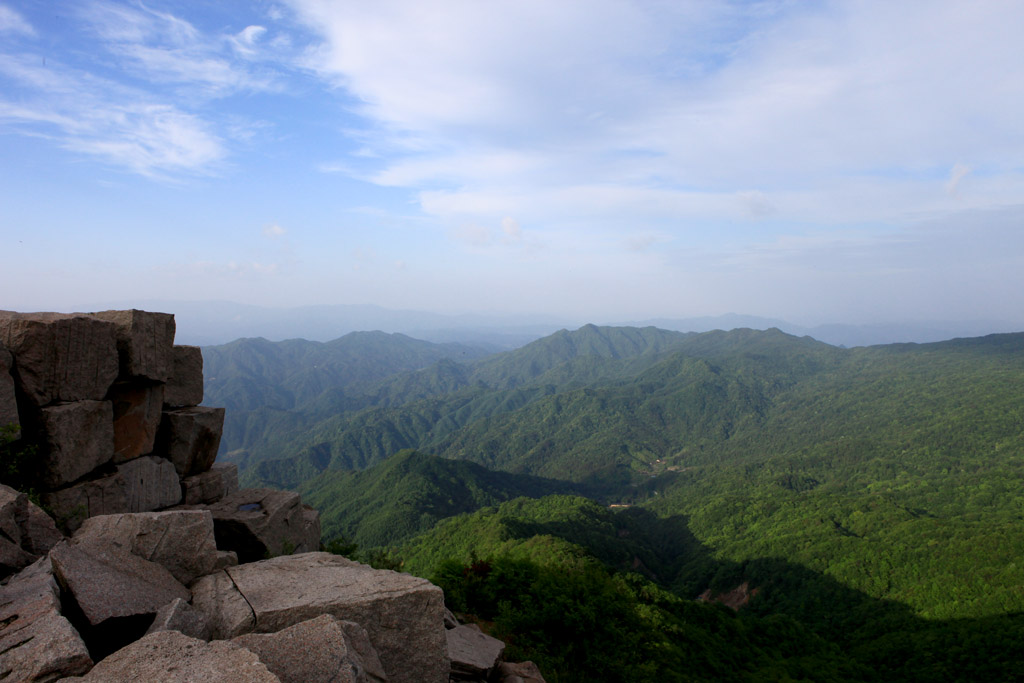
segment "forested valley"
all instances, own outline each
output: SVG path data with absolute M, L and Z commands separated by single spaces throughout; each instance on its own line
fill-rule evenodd
M 448 605 L 506 640 L 516 657 L 535 660 L 551 681 L 789 680 L 848 681 L 1018 680 L 1024 665 L 1024 417 L 1024 334 L 844 349 L 774 330 L 680 333 L 657 329 L 585 326 L 497 354 L 467 345 L 428 343 L 400 335 L 356 332 L 329 343 L 248 339 L 204 349 L 207 404 L 228 407 L 220 459 L 238 463 L 244 484 L 297 490 L 321 512 L 326 547 L 357 559 L 431 578 L 445 589 Z

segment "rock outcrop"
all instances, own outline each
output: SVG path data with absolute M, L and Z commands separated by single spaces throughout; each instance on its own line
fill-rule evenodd
M 176 681 L 412 683 L 503 679 L 498 670 L 503 644 L 472 627 L 460 626 L 444 607 L 442 590 L 422 578 L 373 568 L 320 550 L 320 516 L 294 493 L 262 489 L 238 489 L 238 471 L 233 464 L 215 465 L 224 417 L 224 409 L 199 406 L 203 398 L 202 355 L 197 347 L 174 346 L 174 318 L 170 315 L 135 310 L 80 314 L 0 312 L 0 426 L 13 425 L 22 452 L 33 454 L 15 479 L 35 491 L 52 518 L 19 491 L 0 485 L 0 680 L 12 681 Z M 510 674 L 504 681 L 544 680 Z

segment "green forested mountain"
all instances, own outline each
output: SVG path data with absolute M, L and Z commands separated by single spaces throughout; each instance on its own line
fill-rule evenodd
M 346 537 L 364 547 L 374 547 L 395 545 L 418 533 L 431 529 L 441 520 L 521 496 L 540 497 L 553 493 L 571 491 L 576 487 L 569 483 L 492 471 L 470 462 L 449 460 L 403 450 L 376 467 L 362 471 L 330 470 L 302 483 L 299 488 L 304 500 L 322 512 L 324 538 Z
M 444 359 L 470 360 L 487 354 L 482 350 L 459 344 L 434 344 L 403 335 L 378 332 L 354 332 L 327 343 L 313 342 L 297 339 L 273 343 L 261 338 L 240 339 L 225 345 L 204 347 L 205 404 L 227 407 L 222 450 L 274 449 L 276 443 L 287 443 L 286 435 L 306 429 L 324 416 L 377 404 L 379 398 L 372 391 L 380 380 L 401 373 L 421 369 Z
M 419 370 L 391 375 L 366 386 L 364 407 L 279 411 L 279 440 L 245 465 L 245 480 L 301 489 L 322 511 L 326 535 L 343 534 L 421 574 L 441 573 L 451 591 L 484 590 L 468 602 L 507 629 L 567 628 L 555 618 L 539 625 L 542 604 L 497 607 L 509 581 L 523 589 L 576 591 L 587 585 L 621 608 L 614 618 L 662 633 L 683 633 L 681 624 L 703 623 L 684 640 L 717 676 L 693 675 L 692 680 L 729 680 L 715 656 L 740 656 L 722 644 L 704 640 L 708 629 L 732 633 L 749 653 L 732 680 L 1009 680 L 1022 660 L 1008 652 L 1023 633 L 1024 597 L 1024 334 L 1009 334 L 936 343 L 842 349 L 772 330 L 676 334 L 654 329 L 588 327 L 559 333 L 515 351 L 462 363 L 449 357 Z M 690 601 L 704 590 L 727 591 L 743 585 L 756 593 L 738 617 L 697 610 Z M 660 680 L 679 653 L 665 643 L 656 675 L 621 680 Z M 525 649 L 562 667 L 542 642 Z M 551 493 L 583 494 L 531 501 Z

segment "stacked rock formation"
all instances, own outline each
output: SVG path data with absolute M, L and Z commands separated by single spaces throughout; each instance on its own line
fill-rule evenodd
M 0 312 L 0 427 L 20 425 L 21 441 L 14 448 L 32 458 L 6 465 L 1 474 L 34 492 L 52 517 L 17 490 L 0 484 L 0 679 L 7 681 L 231 681 L 443 683 L 450 680 L 543 681 L 538 675 L 500 663 L 503 644 L 471 627 L 457 625 L 444 608 L 442 590 L 422 578 L 369 567 L 320 550 L 319 516 L 294 493 L 261 489 L 238 489 L 236 468 L 215 465 L 225 411 L 203 406 L 202 356 L 198 347 L 175 346 L 173 315 L 132 310 L 82 314 Z

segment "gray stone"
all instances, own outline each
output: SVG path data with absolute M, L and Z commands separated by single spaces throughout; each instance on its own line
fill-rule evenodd
M 97 479 L 83 482 L 58 490 L 41 494 L 42 502 L 53 514 L 59 529 L 68 534 L 73 533 L 86 518 L 98 515 L 128 512 L 128 504 L 125 479 L 121 474 L 116 473 Z
M 205 472 L 182 479 L 183 505 L 198 505 L 215 503 L 238 490 L 238 479 L 237 466 L 233 463 L 215 463 L 209 471 Z
M 226 571 L 217 572 L 200 578 L 191 585 L 192 604 L 206 619 L 213 639 L 221 640 L 252 632 L 256 626 L 255 614 L 247 601 Z
M 60 599 L 57 585 L 53 578 L 49 558 L 42 558 L 16 575 L 5 585 L 0 587 L 0 678 L 6 682 L 23 681 L 50 681 L 63 676 L 71 676 L 87 672 L 92 666 L 92 661 L 81 637 L 60 611 Z
M 154 453 L 172 461 L 180 476 L 190 476 L 209 470 L 216 457 L 222 433 L 225 412 L 224 408 L 199 407 L 190 407 L 164 411 L 158 434 Z
M 13 358 L 9 351 L 0 343 L 0 427 L 11 425 L 16 427 L 20 426 L 19 414 L 17 405 L 14 379 L 11 373 Z
M 354 621 L 365 629 L 380 658 L 389 681 L 393 683 L 444 683 L 448 681 L 449 664 L 443 619 L 443 594 L 440 588 L 423 579 L 394 572 L 374 569 L 332 554 L 318 552 L 273 558 L 228 569 L 223 577 L 216 574 L 199 579 L 193 586 L 193 605 L 211 620 L 229 606 L 244 603 L 253 613 L 253 622 L 236 619 L 231 627 L 222 622 L 220 633 L 214 627 L 215 637 L 233 637 L 251 631 L 271 633 L 324 614 L 330 614 L 341 620 Z
M 233 638 L 232 642 L 257 654 L 260 660 L 284 683 L 367 683 L 385 680 L 382 666 L 363 628 L 353 622 L 342 622 L 330 615 L 323 615 L 271 634 L 249 634 Z M 356 648 L 349 636 L 350 631 L 364 642 L 370 662 L 365 665 L 362 654 Z
M 218 551 L 217 556 L 217 564 L 215 570 L 226 569 L 229 567 L 237 566 L 239 564 L 237 554 L 232 551 Z
M 448 652 L 451 663 L 451 680 L 473 681 L 480 679 L 488 679 L 500 660 L 505 648 L 504 642 L 483 633 L 476 624 L 466 624 L 445 631 Z
M 117 467 L 117 471 L 124 479 L 127 508 L 123 512 L 142 512 L 156 510 L 176 505 L 181 501 L 180 482 L 173 464 L 161 458 L 153 456 L 143 456 L 124 463 Z
M 62 538 L 52 519 L 30 501 L 25 494 L 5 485 L 0 484 L 0 576 L 5 576 L 30 564 L 46 552 Z
M 13 355 L 15 381 L 25 399 L 34 406 L 43 406 L 56 401 L 102 400 L 117 375 L 117 354 L 114 324 L 82 314 L 38 313 L 21 313 L 0 311 L 0 341 Z
M 57 528 L 54 519 L 32 502 L 28 501 L 26 517 L 21 524 L 22 536 L 21 546 L 28 552 L 37 556 L 45 554 L 57 543 L 65 537 Z
M 197 346 L 173 346 L 173 367 L 172 374 L 166 385 L 164 400 L 165 404 L 171 406 L 197 406 L 202 403 L 204 393 L 203 360 L 201 349 Z
M 150 634 L 107 657 L 78 681 L 112 683 L 137 683 L 141 682 L 178 683 L 214 682 L 219 683 L 278 683 L 279 679 L 269 672 L 254 653 L 229 642 L 217 641 L 208 643 L 173 630 L 167 630 Z
M 159 564 L 169 571 L 182 584 L 187 585 L 199 577 L 216 571 L 220 562 L 219 554 L 215 543 L 212 517 L 209 511 L 174 510 L 159 512 L 132 513 L 98 516 L 87 519 L 73 537 L 75 543 L 98 542 L 112 543 L 142 558 Z
M 111 403 L 107 401 L 82 400 L 70 403 L 63 403 L 43 408 L 39 412 L 40 449 L 37 474 L 40 484 L 46 488 L 58 488 L 74 482 L 112 459 L 114 451 L 113 416 Z
M 113 438 L 114 462 L 119 463 L 153 452 L 157 431 L 162 418 L 164 387 L 158 384 L 141 384 L 137 382 L 116 382 L 107 394 L 113 409 Z
M 4 577 L 27 566 L 36 560 L 37 556 L 32 555 L 26 551 L 18 544 L 0 536 L 0 577 Z
M 49 554 L 55 575 L 63 590 L 71 595 L 89 625 L 98 626 L 109 620 L 155 614 L 160 608 L 178 598 L 188 601 L 191 597 L 188 590 L 160 565 L 141 558 L 116 545 L 92 542 L 78 543 L 64 541 L 54 547 Z
M 517 663 L 503 662 L 498 666 L 498 671 L 501 683 L 546 683 L 538 667 L 531 661 Z
M 204 616 L 193 608 L 189 603 L 178 598 L 159 610 L 154 618 L 153 623 L 147 631 L 147 634 L 170 630 L 177 631 L 187 636 L 200 639 L 206 641 L 210 640 L 210 630 Z
M 111 322 L 116 326 L 116 345 L 120 361 L 120 374 L 121 378 L 136 377 L 143 377 L 159 382 L 165 382 L 171 377 L 173 365 L 173 343 L 175 332 L 175 323 L 173 314 L 151 312 L 133 309 L 104 311 L 93 314 L 95 318 Z
M 269 489 L 242 489 L 211 505 L 218 548 L 236 551 L 240 562 L 244 563 L 284 554 L 290 554 L 307 545 L 310 534 L 300 496 L 296 493 Z

